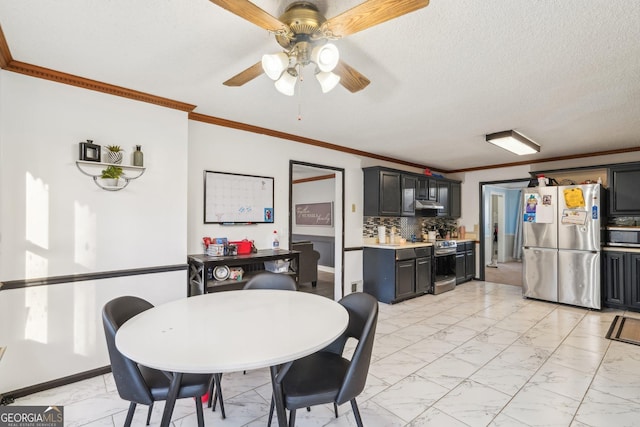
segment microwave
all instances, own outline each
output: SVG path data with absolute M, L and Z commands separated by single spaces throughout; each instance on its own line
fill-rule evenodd
M 619 227 L 611 226 L 606 228 L 606 245 L 611 246 L 621 246 L 640 247 L 640 227 Z

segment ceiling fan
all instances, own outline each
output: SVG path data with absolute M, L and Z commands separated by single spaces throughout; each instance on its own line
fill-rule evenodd
M 223 83 L 227 86 L 241 86 L 264 73 L 277 82 L 276 87 L 279 91 L 288 95 L 293 95 L 294 87 L 301 67 L 312 63 L 316 64 L 316 76 L 324 92 L 328 92 L 339 83 L 352 93 L 363 90 L 370 82 L 366 77 L 340 59 L 337 48 L 327 41 L 350 35 L 425 7 L 429 4 L 429 0 L 368 0 L 332 18 L 326 19 L 319 11 L 316 5 L 307 1 L 296 1 L 289 5 L 280 17 L 276 18 L 263 10 L 248 0 L 209 0 L 213 3 L 274 34 L 277 42 L 285 51 L 274 55 L 264 55 L 263 60 L 240 72 Z

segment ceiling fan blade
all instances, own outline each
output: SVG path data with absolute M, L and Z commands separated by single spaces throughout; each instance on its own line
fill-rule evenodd
M 429 4 L 429 0 L 368 0 L 328 20 L 323 24 L 322 28 L 328 30 L 327 32 L 336 36 L 346 36 L 409 13 L 425 7 Z
M 250 1 L 246 0 L 210 0 L 211 2 L 264 29 L 275 32 L 283 31 L 287 32 L 290 31 L 287 25 L 263 10 Z
M 241 86 L 259 76 L 264 72 L 263 70 L 261 60 L 255 64 L 239 73 L 226 81 L 223 84 L 227 86 Z
M 340 76 L 340 84 L 348 90 L 353 93 L 357 92 L 363 89 L 370 84 L 370 80 L 366 78 L 366 77 L 349 65 L 342 61 L 339 61 L 333 72 Z

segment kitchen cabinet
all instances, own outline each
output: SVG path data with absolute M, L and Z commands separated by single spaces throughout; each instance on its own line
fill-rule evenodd
M 464 283 L 464 282 L 472 280 L 475 278 L 475 242 L 458 242 L 456 249 L 456 284 Z
M 629 252 L 614 250 L 610 251 L 606 250 L 603 253 L 603 277 L 604 305 L 608 307 L 640 311 L 640 251 Z
M 449 181 L 437 181 L 436 187 L 437 189 L 437 202 L 443 206 L 443 209 L 438 210 L 437 216 L 442 217 L 450 217 L 450 203 L 449 199 L 450 183 Z
M 418 185 L 416 197 L 417 199 L 433 201 L 437 201 L 437 183 L 436 179 L 425 177 L 427 176 L 420 176 L 418 179 Z
M 461 218 L 461 184 L 458 182 L 450 182 L 450 210 L 449 215 L 453 218 Z
M 631 164 L 618 165 L 610 167 L 608 180 L 609 186 L 609 214 L 612 216 L 640 216 L 640 193 L 637 187 L 640 180 L 640 163 L 635 163 Z
M 475 279 L 475 263 L 476 265 L 475 256 L 475 242 L 466 242 L 466 252 L 465 261 L 466 279 L 467 281 Z
M 422 216 L 434 216 L 459 218 L 461 214 L 461 182 L 440 178 L 431 177 L 380 167 L 363 168 L 364 180 L 364 216 L 379 216 L 404 217 L 417 215 Z M 415 212 L 415 199 L 434 201 L 441 205 L 445 208 L 428 214 L 423 211 Z
M 365 247 L 363 253 L 363 290 L 385 303 L 393 303 L 424 294 L 431 291 L 433 274 L 432 248 L 428 247 L 395 249 L 387 248 Z
M 402 207 L 401 216 L 415 216 L 415 197 L 418 180 L 417 177 L 410 175 L 402 175 Z
M 458 244 L 456 255 L 456 285 L 462 283 L 466 281 L 466 252 L 464 248 L 464 244 Z
M 363 170 L 364 174 L 364 207 L 363 212 L 365 216 L 401 216 L 401 172 L 377 168 L 367 168 Z

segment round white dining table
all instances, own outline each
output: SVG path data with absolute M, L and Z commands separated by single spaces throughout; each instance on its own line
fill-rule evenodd
M 139 314 L 124 323 L 116 333 L 116 347 L 126 356 L 142 365 L 174 373 L 169 396 L 166 403 L 161 426 L 168 426 L 182 375 L 186 373 L 221 373 L 270 367 L 279 425 L 286 426 L 286 416 L 281 391 L 273 381 L 278 374 L 279 366 L 313 353 L 334 341 L 347 328 L 349 316 L 345 308 L 331 299 L 308 293 L 278 290 L 239 290 L 206 294 L 177 300 L 157 306 Z

